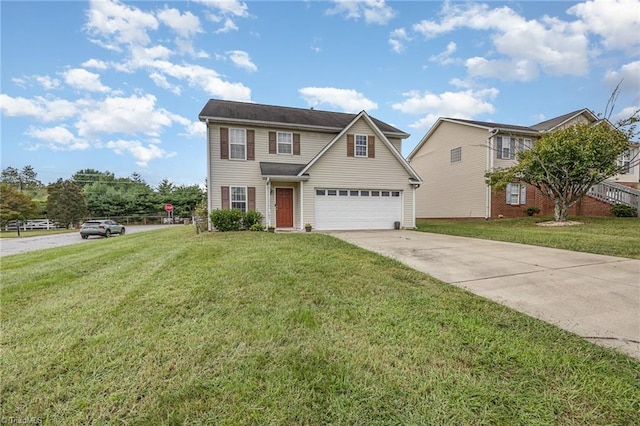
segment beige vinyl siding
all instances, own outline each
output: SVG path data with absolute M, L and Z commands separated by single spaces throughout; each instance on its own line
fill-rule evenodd
M 236 160 L 220 159 L 220 126 L 209 126 L 208 131 L 208 151 L 210 168 L 208 179 L 208 183 L 210 186 L 211 198 L 209 208 L 210 211 L 222 208 L 221 201 L 221 186 L 243 186 L 256 188 L 256 210 L 266 215 L 265 206 L 266 201 L 264 187 L 265 183 L 261 176 L 260 172 L 258 150 L 256 141 L 256 160 Z M 223 125 L 222 127 L 229 127 L 244 128 L 244 127 Z M 258 134 L 256 130 L 256 139 Z
M 402 153 L 402 140 L 397 138 L 388 138 L 389 142 L 394 146 L 398 153 Z
M 413 157 L 411 161 L 412 167 L 419 172 L 424 183 L 416 191 L 416 218 L 449 218 L 486 217 L 486 186 L 484 182 L 484 174 L 487 167 L 487 143 L 488 133 L 486 129 L 442 121 L 432 134 L 429 139 Z M 451 164 L 451 150 L 461 146 L 461 161 Z
M 315 216 L 314 209 L 316 188 L 349 189 L 385 189 L 402 191 L 403 203 L 403 210 L 402 227 L 412 227 L 414 223 L 412 199 L 412 188 L 409 182 L 410 175 L 398 161 L 384 143 L 371 129 L 364 120 L 360 120 L 348 130 L 347 134 L 363 134 L 375 136 L 375 158 L 347 157 L 347 135 L 345 134 L 309 169 L 310 179 L 304 183 L 304 212 L 303 223 L 313 223 Z
M 335 134 L 327 133 L 298 132 L 287 129 L 243 127 L 235 125 L 209 125 L 208 133 L 210 164 L 209 181 L 214 183 L 211 189 L 212 195 L 210 209 L 221 208 L 220 193 L 220 186 L 229 185 L 256 186 L 256 208 L 265 216 L 265 199 L 264 188 L 266 183 L 261 175 L 259 162 L 269 162 L 306 164 L 324 147 L 331 141 Z M 220 127 L 232 127 L 250 129 L 255 130 L 255 160 L 234 160 L 220 159 Z M 269 154 L 268 139 L 270 131 L 277 131 L 299 133 L 301 142 L 300 155 Z

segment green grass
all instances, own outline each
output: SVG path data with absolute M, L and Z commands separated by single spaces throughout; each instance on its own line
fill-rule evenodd
M 443 283 L 393 261 L 322 234 L 222 233 L 195 234 L 190 226 L 165 229 L 2 258 L 1 327 L 1 404 L 3 417 L 40 418 L 46 424 L 170 424 L 273 425 L 540 424 L 587 425 L 602 424 L 633 425 L 640 409 L 640 361 L 612 350 L 596 346 L 562 330 Z
M 547 227 L 535 225 L 539 222 L 554 220 L 550 217 L 528 217 L 514 219 L 461 221 L 451 220 L 417 220 L 417 229 L 420 231 L 519 243 L 607 255 L 629 258 L 640 259 L 640 218 L 614 218 L 570 217 L 569 220 L 585 222 L 583 225 L 556 227 Z
M 29 237 L 67 233 L 78 232 L 78 229 L 52 229 L 48 230 L 43 229 L 39 230 L 21 230 L 19 237 L 16 230 L 8 231 L 0 231 L 0 238 L 20 238 Z

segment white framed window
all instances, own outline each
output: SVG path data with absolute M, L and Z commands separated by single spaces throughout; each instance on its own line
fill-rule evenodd
M 450 150 L 450 162 L 452 163 L 456 163 L 461 161 L 462 147 L 457 147 Z
M 529 151 L 532 147 L 532 140 L 527 138 L 523 138 L 525 139 L 518 139 L 518 148 L 519 152 Z
M 232 159 L 242 160 L 246 160 L 246 129 L 231 128 L 229 131 L 229 158 Z
M 230 200 L 232 209 L 237 209 L 246 214 L 247 208 L 247 187 L 235 187 L 231 186 L 230 189 Z
M 358 157 L 367 157 L 368 153 L 367 148 L 368 150 L 367 136 L 365 135 L 355 135 L 355 156 Z
M 619 168 L 619 173 L 623 174 L 627 174 L 632 172 L 631 161 L 632 156 L 632 152 L 630 149 L 626 149 L 617 159 L 617 164 Z
M 526 186 L 522 184 L 515 183 L 511 183 L 507 185 L 506 192 L 506 203 L 512 205 L 521 205 L 526 204 Z
M 277 154 L 286 154 L 291 155 L 293 151 L 293 134 L 286 132 L 277 132 Z
M 498 136 L 496 139 L 496 155 L 498 159 L 515 159 L 515 149 L 516 139 L 509 137 Z

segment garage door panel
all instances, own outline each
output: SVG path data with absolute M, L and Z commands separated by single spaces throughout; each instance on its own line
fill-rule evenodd
M 395 221 L 401 221 L 401 191 L 387 191 L 390 195 L 384 197 L 380 196 L 326 195 L 316 195 L 316 219 L 315 228 L 319 230 L 383 229 L 393 229 Z M 396 193 L 395 197 L 390 194 Z M 379 190 L 368 190 L 370 192 Z M 350 195 L 352 190 L 349 190 Z

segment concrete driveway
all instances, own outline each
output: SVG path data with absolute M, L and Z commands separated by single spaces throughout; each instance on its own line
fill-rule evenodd
M 492 300 L 581 336 L 596 344 L 615 348 L 640 360 L 640 260 L 636 260 L 525 245 L 404 230 L 384 231 L 335 231 L 326 233 L 368 250 L 393 258 L 415 269 L 484 297 Z

